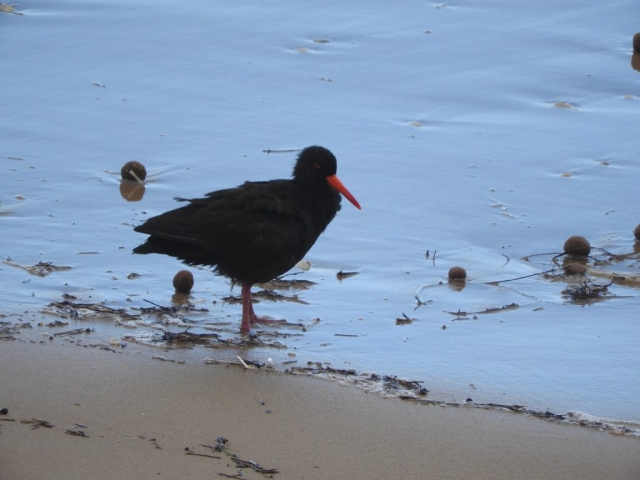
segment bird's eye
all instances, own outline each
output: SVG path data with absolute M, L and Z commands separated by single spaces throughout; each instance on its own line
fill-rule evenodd
M 320 170 L 318 169 L 322 169 L 321 168 L 320 164 L 316 163 L 313 166 L 314 168 Z

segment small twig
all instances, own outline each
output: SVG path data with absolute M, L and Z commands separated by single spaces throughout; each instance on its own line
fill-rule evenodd
M 249 369 L 254 367 L 250 367 L 240 356 L 237 356 L 238 359 L 246 369 Z
M 273 149 L 263 149 L 262 152 L 265 153 L 269 154 L 272 153 L 284 153 L 297 152 L 301 150 L 299 149 L 277 149 L 279 150 Z
M 553 259 L 557 258 L 564 255 L 564 253 L 559 254 L 555 252 L 549 252 L 547 253 L 542 253 L 529 255 L 521 258 L 521 260 L 525 261 L 529 261 L 529 258 L 539 256 L 543 256 L 554 255 Z
M 43 427 L 48 428 L 52 428 L 55 426 L 53 425 L 47 421 L 39 419 L 33 419 L 29 420 L 22 420 L 19 422 L 32 425 L 32 429 L 36 429 L 42 426 Z
M 506 262 L 502 267 L 506 266 L 510 261 L 510 259 L 507 255 L 503 254 L 501 255 L 504 256 L 507 260 Z
M 267 469 L 258 464 L 252 460 L 243 460 L 238 457 L 234 454 L 227 451 L 226 449 L 222 451 L 235 463 L 238 468 L 251 468 L 259 473 L 266 474 L 275 474 L 279 473 L 279 469 Z
M 146 299 L 144 299 L 142 300 L 158 308 L 162 311 L 168 312 L 172 312 L 174 310 L 172 307 L 168 307 L 157 304 Z
M 415 298 L 418 304 L 417 305 L 414 309 L 414 311 L 416 310 L 423 305 L 433 302 L 433 300 L 429 300 L 425 302 L 421 301 L 417 295 L 416 294 Z
M 192 450 L 188 447 L 185 447 L 185 454 L 188 455 L 199 456 L 204 457 L 217 459 L 221 459 L 223 457 L 217 456 L 197 453 Z
M 298 275 L 306 272 L 302 271 L 299 271 L 301 272 L 292 272 L 282 275 L 276 278 L 279 280 L 283 279 L 288 276 L 293 276 Z
M 222 452 L 226 447 L 224 443 L 223 442 L 219 442 L 216 446 L 213 446 L 204 444 L 200 444 L 200 446 L 211 449 L 213 451 Z
M 190 451 L 188 451 L 184 453 L 188 455 L 199 456 L 204 457 L 217 459 L 221 459 L 221 457 L 219 456 L 210 455 L 206 454 L 202 454 Z
M 53 336 L 69 335 L 73 335 L 86 332 L 90 329 L 84 328 L 79 328 L 70 331 L 54 333 Z
M 139 178 L 137 174 L 136 174 L 134 170 L 129 170 L 128 173 L 135 178 L 139 185 L 144 185 L 144 181 Z
M 531 277 L 552 273 L 557 270 L 555 267 L 551 269 L 546 271 L 540 272 L 535 273 L 515 278 L 498 281 L 485 282 L 485 284 L 492 285 L 499 285 L 497 284 L 513 281 L 519 280 Z
M 613 257 L 617 256 L 615 255 L 603 248 L 599 247 L 592 247 L 592 250 L 598 250 L 602 252 L 603 254 L 608 255 Z
M 482 311 L 469 312 L 465 311 L 458 310 L 457 312 L 449 311 L 446 313 L 459 317 L 465 317 L 469 315 L 491 314 L 497 312 L 509 310 L 516 309 L 520 307 L 517 303 L 510 303 L 512 304 L 505 305 L 501 307 L 489 307 Z

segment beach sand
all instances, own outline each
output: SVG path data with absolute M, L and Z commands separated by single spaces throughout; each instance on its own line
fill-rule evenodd
M 154 360 L 149 352 L 136 353 L 132 348 L 117 352 L 66 344 L 14 340 L 0 343 L 0 406 L 10 409 L 7 415 L 0 415 L 0 480 L 73 479 L 130 479 L 187 478 L 191 480 L 218 478 L 269 478 L 249 468 L 239 470 L 228 453 L 278 471 L 271 476 L 282 479 L 599 479 L 640 479 L 640 440 L 574 426 L 553 423 L 519 414 L 459 407 L 426 406 L 381 396 L 326 380 L 216 365 L 179 364 Z M 215 446 L 219 437 L 227 439 L 227 454 L 201 445 Z M 54 428 L 21 423 L 31 419 L 47 420 Z M 66 434 L 67 430 L 84 432 L 87 438 Z M 221 459 L 187 454 L 186 449 Z

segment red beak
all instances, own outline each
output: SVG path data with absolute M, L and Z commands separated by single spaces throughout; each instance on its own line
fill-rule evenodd
M 335 174 L 327 177 L 327 182 L 335 189 L 339 192 L 353 204 L 357 208 L 361 211 L 361 206 L 355 198 L 349 191 L 342 183 Z

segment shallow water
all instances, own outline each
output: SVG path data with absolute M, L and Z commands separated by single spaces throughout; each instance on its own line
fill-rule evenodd
M 40 277 L 7 263 L 0 264 L 0 297 L 7 319 L 40 320 L 40 312 L 66 292 L 83 301 L 132 310 L 153 303 L 171 305 L 173 274 L 184 266 L 169 257 L 131 255 L 131 250 L 145 239 L 131 229 L 146 218 L 174 207 L 173 196 L 191 197 L 248 180 L 288 177 L 296 154 L 263 152 L 321 144 L 337 154 L 340 178 L 364 207 L 360 212 L 347 203 L 308 255 L 311 271 L 295 276 L 318 284 L 297 294 L 307 304 L 260 301 L 257 312 L 309 326 L 305 331 L 293 327 L 265 328 L 265 338 L 276 329 L 287 334 L 286 349 L 258 348 L 225 352 L 200 348 L 181 354 L 198 359 L 239 355 L 256 361 L 330 362 L 332 366 L 422 380 L 435 398 L 523 404 L 560 413 L 573 409 L 611 418 L 640 420 L 637 404 L 640 386 L 636 352 L 640 331 L 638 286 L 613 284 L 604 300 L 577 306 L 562 295 L 569 281 L 556 275 L 529 277 L 492 286 L 486 283 L 522 277 L 551 269 L 566 237 L 584 234 L 593 245 L 627 257 L 604 265 L 595 262 L 612 258 L 597 251 L 589 261 L 591 282 L 604 286 L 612 274 L 639 275 L 632 231 L 640 220 L 633 198 L 638 176 L 640 74 L 631 67 L 631 44 L 638 12 L 635 2 L 544 2 L 522 6 L 507 2 L 413 3 L 349 6 L 333 1 L 301 8 L 291 1 L 269 10 L 258 2 L 135 2 L 28 2 L 19 4 L 20 15 L 2 14 L 4 90 L 0 120 L 3 136 L 0 187 L 1 256 L 23 266 L 46 260 L 73 269 Z M 209 312 L 188 314 L 200 333 L 209 322 L 229 336 L 237 335 L 241 307 L 221 301 L 230 293 L 229 283 L 205 270 L 191 269 L 197 279 L 191 302 Z M 131 158 L 145 163 L 150 174 L 142 200 L 129 201 L 120 194 L 119 168 Z M 69 327 L 89 325 L 104 337 L 144 336 L 155 324 L 125 328 L 108 317 L 71 321 Z M 464 265 L 470 277 L 460 292 L 445 284 L 452 265 Z M 360 272 L 338 282 L 338 270 Z M 415 319 L 409 324 L 395 325 L 403 315 Z

